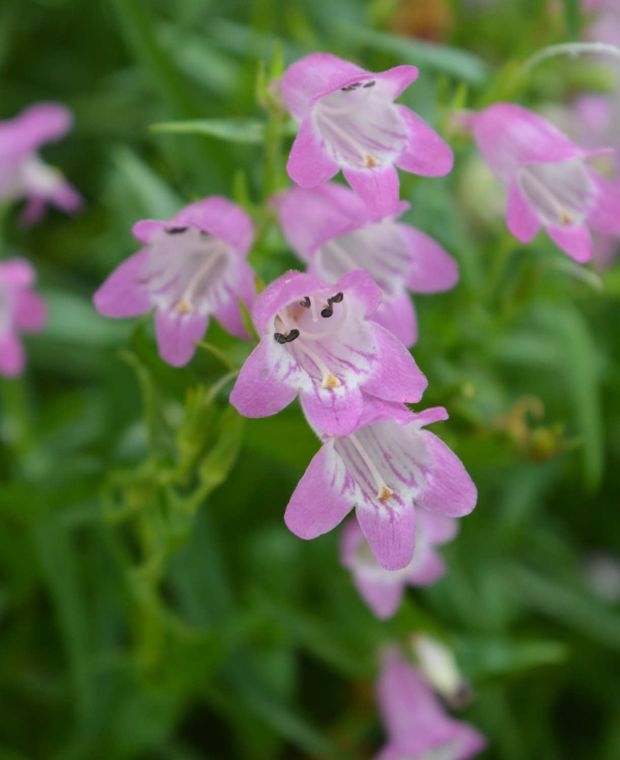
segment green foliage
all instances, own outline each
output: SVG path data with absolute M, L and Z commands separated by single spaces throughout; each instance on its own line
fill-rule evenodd
M 593 556 L 619 557 L 620 358 L 620 273 L 573 267 L 541 236 L 527 248 L 508 238 L 493 204 L 499 188 L 481 169 L 472 144 L 449 131 L 451 110 L 512 98 L 536 109 L 556 105 L 583 87 L 606 88 L 607 73 L 558 58 L 530 70 L 523 66 L 538 50 L 579 36 L 580 3 L 497 2 L 492 9 L 459 0 L 434 5 L 451 9 L 452 23 L 439 42 L 413 38 L 395 3 L 254 0 L 248 3 L 48 0 L 31 3 L 7 0 L 0 8 L 1 118 L 35 100 L 60 99 L 75 109 L 76 127 L 68 139 L 45 149 L 45 158 L 60 166 L 89 199 L 85 213 L 73 220 L 53 212 L 34 230 L 22 230 L 10 210 L 1 244 L 3 256 L 22 254 L 35 262 L 51 316 L 47 330 L 28 339 L 29 370 L 23 379 L 0 382 L 0 628 L 0 758 L 86 759 L 323 758 L 342 760 L 370 757 L 383 739 L 372 692 L 379 648 L 424 630 L 450 643 L 476 697 L 463 714 L 489 736 L 489 758 L 617 758 L 620 742 L 620 686 L 616 675 L 620 646 L 619 600 L 598 595 L 588 570 Z M 251 258 L 261 287 L 296 263 L 277 229 L 268 198 L 287 184 L 285 162 L 294 128 L 272 85 L 292 60 L 318 48 L 353 59 L 374 70 L 406 62 L 420 67 L 420 78 L 404 97 L 450 139 L 457 155 L 454 174 L 439 181 L 402 176 L 402 195 L 413 204 L 405 219 L 440 240 L 460 262 L 461 280 L 454 292 L 416 298 L 421 340 L 413 352 L 431 382 L 423 406 L 446 405 L 452 417 L 438 432 L 461 456 L 479 487 L 479 505 L 444 551 L 449 574 L 430 588 L 410 592 L 395 618 L 379 623 L 362 604 L 339 560 L 336 534 L 305 543 L 290 535 L 282 521 L 283 508 L 318 444 L 296 405 L 271 419 L 243 420 L 227 403 L 228 391 L 252 344 L 233 339 L 214 323 L 189 367 L 174 370 L 158 359 L 149 318 L 114 322 L 97 315 L 90 298 L 98 284 L 136 246 L 129 229 L 138 218 L 168 218 L 183 204 L 212 193 L 230 194 L 252 214 L 258 234 Z

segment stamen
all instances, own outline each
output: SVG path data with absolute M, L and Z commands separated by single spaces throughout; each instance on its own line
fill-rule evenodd
M 323 318 L 328 318 L 332 316 L 333 314 L 333 308 L 330 303 L 326 308 L 322 309 L 320 313 Z
M 350 434 L 348 438 L 351 442 L 362 459 L 375 483 L 377 490 L 377 497 L 381 502 L 385 502 L 395 493 L 385 483 L 378 469 L 362 445 L 354 434 Z
M 341 88 L 342 92 L 348 92 L 353 91 L 357 89 L 362 86 L 362 82 L 356 82 Z
M 365 158 L 365 167 L 368 168 L 376 168 L 379 164 L 379 163 L 376 158 L 371 155 L 366 155 Z
M 329 304 L 335 303 L 339 303 L 343 301 L 343 292 L 338 292 L 337 294 L 328 299 Z
M 362 85 L 365 89 L 375 86 L 376 82 L 375 80 L 372 80 Z
M 310 308 L 311 304 L 310 298 L 306 295 L 301 303 L 300 301 L 300 306 L 307 309 Z
M 300 333 L 299 329 L 291 329 L 287 335 L 278 332 L 274 333 L 274 338 L 279 344 L 283 344 L 292 342 L 299 337 Z
M 165 230 L 167 234 L 173 235 L 177 234 L 181 234 L 187 231 L 188 227 L 172 227 Z

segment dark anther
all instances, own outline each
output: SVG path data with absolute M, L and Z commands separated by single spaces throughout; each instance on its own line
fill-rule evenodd
M 343 294 L 342 292 L 338 292 L 337 294 L 332 297 L 328 299 L 328 303 L 332 304 L 333 303 L 338 303 L 342 302 L 343 298 Z
M 333 307 L 332 309 L 331 303 L 329 306 L 323 309 L 320 313 L 322 317 L 327 318 L 331 317 L 333 314 Z
M 286 335 L 276 332 L 274 335 L 275 340 L 280 344 L 288 343 L 293 341 L 299 337 L 300 333 L 298 329 L 293 329 Z
M 375 80 L 370 80 L 370 81 L 363 84 L 363 88 L 370 88 L 374 86 L 375 86 L 376 82 Z
M 310 308 L 311 304 L 310 299 L 308 296 L 305 296 L 303 300 L 300 304 L 303 307 L 307 309 Z
M 180 234 L 186 232 L 188 228 L 186 227 L 173 227 L 165 229 L 167 233 L 172 235 L 176 234 Z
M 362 82 L 356 82 L 341 88 L 342 91 L 347 92 L 355 90 L 362 86 Z

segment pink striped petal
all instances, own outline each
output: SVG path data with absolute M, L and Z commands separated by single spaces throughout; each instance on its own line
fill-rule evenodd
M 295 183 L 304 188 L 311 188 L 324 183 L 331 179 L 339 170 L 338 164 L 328 156 L 319 136 L 315 131 L 308 117 L 302 122 L 290 152 L 287 164 L 287 171 L 290 177 Z
M 435 177 L 447 175 L 452 170 L 454 159 L 453 152 L 446 142 L 425 121 L 409 108 L 401 105 L 397 107 L 407 129 L 408 137 L 406 146 L 397 161 L 399 168 L 418 175 Z
M 593 254 L 593 244 L 591 235 L 589 229 L 584 225 L 575 225 L 563 227 L 547 227 L 548 234 L 558 247 L 578 263 L 584 263 L 590 260 Z
M 512 181 L 508 191 L 507 216 L 507 224 L 510 231 L 520 242 L 528 243 L 536 236 L 540 229 L 541 224 L 538 218 L 529 206 L 521 190 L 517 181 Z
M 156 315 L 156 334 L 160 357 L 169 364 L 178 367 L 186 365 L 191 359 L 196 349 L 196 342 L 203 338 L 208 324 L 208 317 L 195 313 L 183 314 L 161 310 L 157 310 Z
M 349 168 L 344 168 L 343 173 L 347 181 L 352 188 L 365 202 L 372 210 L 387 214 L 393 214 L 399 203 L 399 182 L 397 170 L 392 165 L 369 169 L 356 170 Z
M 102 315 L 115 318 L 131 317 L 142 314 L 150 310 L 152 306 L 148 293 L 141 282 L 148 253 L 148 249 L 143 249 L 128 258 L 118 266 L 99 288 L 95 293 L 93 299 L 95 307 Z

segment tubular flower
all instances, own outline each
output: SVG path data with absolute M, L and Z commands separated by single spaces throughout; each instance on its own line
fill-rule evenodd
M 21 218 L 24 224 L 33 224 L 43 215 L 46 204 L 51 204 L 70 214 L 77 212 L 83 204 L 81 196 L 64 178 L 61 172 L 47 164 L 39 157 L 38 151 L 45 143 L 58 140 L 71 129 L 72 119 L 70 111 L 60 104 L 50 103 L 40 103 L 31 106 L 14 118 L 0 122 L 0 203 L 24 198 L 28 201 Z
M 367 397 L 377 397 L 388 401 L 417 403 L 428 383 L 404 345 L 391 333 L 371 319 L 381 303 L 381 291 L 365 271 L 356 270 L 344 275 L 333 285 L 328 285 L 310 274 L 290 272 L 275 280 L 257 298 L 253 313 L 254 324 L 261 338 L 259 344 L 245 362 L 229 399 L 240 413 L 249 417 L 269 416 L 284 409 L 298 394 L 305 414 L 311 425 L 323 434 L 338 435 L 348 434 L 359 422 Z
M 507 224 L 512 234 L 523 243 L 530 242 L 543 226 L 557 246 L 578 262 L 588 261 L 592 255 L 591 228 L 606 234 L 620 234 L 620 191 L 586 163 L 587 159 L 610 151 L 606 149 L 593 150 L 580 147 L 540 116 L 514 104 L 498 103 L 478 113 L 465 116 L 464 122 L 471 127 L 478 147 L 486 163 L 508 189 Z
M 294 250 L 308 265 L 310 273 L 331 284 L 344 274 L 357 268 L 364 268 L 380 287 L 383 294 L 383 301 L 373 318 L 392 332 L 409 347 L 416 342 L 417 335 L 416 315 L 407 290 L 419 293 L 434 293 L 452 288 L 458 280 L 458 268 L 454 259 L 426 234 L 409 225 L 396 222 L 394 218 L 408 209 L 409 203 L 399 202 L 390 213 L 373 211 L 354 192 L 341 185 L 330 183 L 312 189 L 294 187 L 280 194 L 275 200 L 284 234 Z
M 390 650 L 385 653 L 383 664 L 377 686 L 378 705 L 388 734 L 388 742 L 376 756 L 374 760 L 466 760 L 475 756 L 485 748 L 486 741 L 483 735 L 474 727 L 454 719 L 445 712 L 441 704 L 418 670 L 403 659 L 397 650 Z
M 435 547 L 453 539 L 458 529 L 457 520 L 420 509 L 416 513 L 415 536 L 415 546 L 411 562 L 401 570 L 390 571 L 385 569 L 377 562 L 368 545 L 357 522 L 350 519 L 343 528 L 341 546 L 341 561 L 352 573 L 355 586 L 366 603 L 377 617 L 383 619 L 391 617 L 398 610 L 406 585 L 423 586 L 435 583 L 446 571 L 445 564 Z
M 241 208 L 223 197 L 213 196 L 187 206 L 169 221 L 143 220 L 134 225 L 133 234 L 145 246 L 120 265 L 94 294 L 95 307 L 105 316 L 117 318 L 136 316 L 156 309 L 156 336 L 161 357 L 172 366 L 184 366 L 194 354 L 197 341 L 203 338 L 211 314 L 231 333 L 242 338 L 248 338 L 243 322 L 239 299 L 250 307 L 255 295 L 254 274 L 246 260 L 253 238 L 252 221 Z
M 434 434 L 421 428 L 426 425 L 448 417 L 443 408 L 432 408 L 416 415 L 405 407 L 369 400 L 355 432 L 345 436 L 327 438 L 302 477 L 286 509 L 285 521 L 289 529 L 300 538 L 311 539 L 331 530 L 342 521 L 355 505 L 355 513 L 362 532 L 379 564 L 387 570 L 400 570 L 408 567 L 414 556 L 414 531 L 417 511 L 423 509 L 448 517 L 462 517 L 473 510 L 477 498 L 476 488 L 456 455 Z
M 399 197 L 399 182 L 395 166 L 412 173 L 428 176 L 441 176 L 450 172 L 453 164 L 453 152 L 430 126 L 407 107 L 392 102 L 419 76 L 415 66 L 399 66 L 377 74 L 370 73 L 351 63 L 326 53 L 313 53 L 289 66 L 281 79 L 281 92 L 287 108 L 300 125 L 287 165 L 288 174 L 299 185 L 306 188 L 317 186 L 329 180 L 341 169 L 350 185 L 370 206 L 390 210 Z
M 43 300 L 33 289 L 36 276 L 35 270 L 28 262 L 20 258 L 13 258 L 0 263 L 0 374 L 7 376 L 17 376 L 23 371 L 25 360 L 23 348 L 20 338 L 20 333 L 28 333 L 40 331 L 46 322 L 46 310 Z

